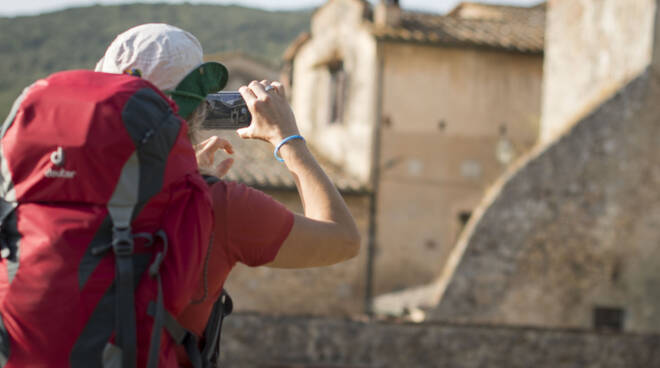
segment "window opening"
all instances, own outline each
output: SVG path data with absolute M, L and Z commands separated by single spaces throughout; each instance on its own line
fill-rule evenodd
M 603 307 L 595 307 L 593 313 L 594 321 L 594 329 L 602 331 L 608 331 L 619 332 L 623 331 L 624 320 L 625 314 L 623 308 Z
M 472 214 L 470 211 L 460 211 L 458 215 L 458 230 L 456 233 L 456 239 L 458 239 L 463 231 Z
M 328 68 L 330 75 L 330 124 L 342 123 L 344 113 L 346 97 L 346 89 L 347 77 L 344 68 L 343 61 L 335 61 L 328 64 Z

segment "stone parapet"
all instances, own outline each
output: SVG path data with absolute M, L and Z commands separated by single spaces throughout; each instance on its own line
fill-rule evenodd
M 578 368 L 647 368 L 660 366 L 660 354 L 656 352 L 660 339 L 659 335 L 603 334 L 574 330 L 556 330 L 434 323 L 418 324 L 387 322 L 364 322 L 324 318 L 280 317 L 241 314 L 228 317 L 223 335 L 222 367 L 241 368 L 245 367 L 294 368 L 365 367 L 459 368 L 496 367 L 519 368 Z

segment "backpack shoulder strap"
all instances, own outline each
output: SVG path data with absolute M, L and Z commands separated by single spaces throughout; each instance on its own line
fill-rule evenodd
M 218 366 L 220 351 L 220 345 L 222 324 L 225 317 L 231 313 L 233 309 L 233 303 L 231 298 L 224 288 L 221 295 L 214 305 L 206 327 L 204 333 L 205 344 L 204 349 L 200 352 L 198 339 L 194 334 L 186 329 L 168 312 L 164 311 L 162 323 L 170 336 L 176 344 L 183 346 L 185 349 L 191 364 L 194 368 L 214 368 Z M 148 310 L 148 314 L 156 318 L 159 311 L 157 304 L 152 302 L 149 306 Z

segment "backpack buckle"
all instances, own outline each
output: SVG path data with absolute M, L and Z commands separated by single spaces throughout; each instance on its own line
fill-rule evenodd
M 121 228 L 113 227 L 113 234 L 112 247 L 115 255 L 120 257 L 133 255 L 134 251 L 134 243 L 130 227 L 125 228 Z

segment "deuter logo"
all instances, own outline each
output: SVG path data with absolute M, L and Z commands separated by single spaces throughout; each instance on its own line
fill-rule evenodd
M 50 158 L 53 164 L 57 166 L 60 166 L 64 164 L 64 156 L 63 147 L 59 146 L 56 151 L 51 154 Z
M 63 168 L 57 169 L 49 168 L 44 174 L 45 177 L 50 178 L 56 178 L 71 179 L 75 177 L 76 173 L 75 171 L 70 171 Z M 65 161 L 65 155 L 62 147 L 60 145 L 55 152 L 50 155 L 51 162 L 56 166 L 62 166 Z
M 75 177 L 76 173 L 75 171 L 68 171 L 64 169 L 56 170 L 50 169 L 45 172 L 45 177 L 52 178 L 60 178 L 71 179 Z

